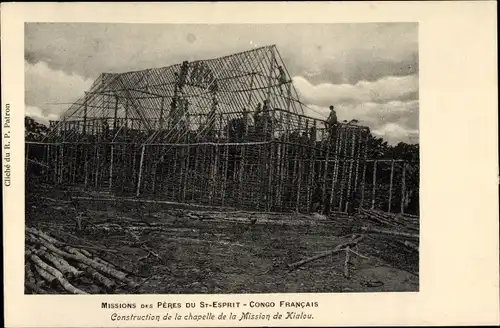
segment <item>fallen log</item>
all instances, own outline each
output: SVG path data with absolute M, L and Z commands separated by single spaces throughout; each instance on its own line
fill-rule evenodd
M 43 280 L 45 285 L 46 284 L 50 286 L 53 286 L 56 279 L 57 278 L 42 268 L 35 264 L 35 269 L 36 271 Z M 41 283 L 37 282 L 37 285 L 42 285 Z
M 336 246 L 333 250 L 327 251 L 317 255 L 288 265 L 289 270 L 290 269 L 294 269 L 302 265 L 321 258 L 346 250 L 344 249 L 349 246 L 353 246 L 363 239 L 363 236 L 360 236 L 348 242 L 342 243 Z
M 56 244 L 58 244 L 61 246 L 70 246 L 74 248 L 78 248 L 95 250 L 114 253 L 116 253 L 119 251 L 112 249 L 104 248 L 94 244 L 82 238 L 80 238 L 69 233 L 63 232 L 61 231 L 57 233 L 66 236 L 83 243 L 87 245 L 84 245 L 69 243 L 65 241 L 57 241 L 56 239 Z
M 45 249 L 41 248 L 41 249 L 36 251 L 36 254 L 42 257 L 52 263 L 52 265 L 64 275 L 68 276 L 68 278 L 72 278 L 80 276 L 83 273 L 72 266 L 65 260 L 62 258 L 54 255 L 46 251 Z
M 78 263 L 77 266 L 85 272 L 89 277 L 94 279 L 106 288 L 107 292 L 113 290 L 116 286 L 115 282 L 100 273 L 91 267 L 82 263 Z
M 33 273 L 31 269 L 31 265 L 30 262 L 27 262 L 25 265 L 25 281 L 29 282 L 31 284 L 36 284 L 36 280 Z
M 61 272 L 45 263 L 36 255 L 32 254 L 30 258 L 36 265 L 48 272 L 56 278 L 64 289 L 69 292 L 73 294 L 87 294 L 87 293 L 77 288 L 72 285 L 66 280 Z
M 135 287 L 136 283 L 129 279 L 126 274 L 115 269 L 90 259 L 86 257 L 81 253 L 77 250 L 71 247 L 67 246 L 66 249 L 72 254 L 67 254 L 75 260 L 92 267 L 97 270 L 107 275 L 117 279 L 125 283 L 130 287 Z
M 92 254 L 85 249 L 80 249 L 80 252 L 84 255 L 90 258 L 92 257 Z
M 30 232 L 30 233 L 42 238 L 51 243 L 55 243 L 55 244 L 59 243 L 59 241 L 43 232 L 35 228 L 26 228 L 26 231 Z
M 404 241 L 404 245 L 418 252 L 419 252 L 419 246 L 416 245 L 408 241 Z
M 30 291 L 37 294 L 47 294 L 47 292 L 43 290 L 40 286 L 36 285 L 36 284 L 29 281 L 25 281 L 25 287 Z
M 376 233 L 401 237 L 418 240 L 419 238 L 418 234 L 413 234 L 409 233 L 392 231 L 366 227 L 362 227 L 361 230 L 367 232 Z

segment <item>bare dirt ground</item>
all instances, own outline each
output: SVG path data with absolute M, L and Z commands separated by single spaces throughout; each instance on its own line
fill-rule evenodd
M 103 195 L 94 195 L 74 190 L 70 192 L 77 208 L 70 203 L 67 191 L 53 189 L 47 186 L 30 187 L 26 200 L 26 225 L 41 229 L 57 238 L 73 244 L 98 246 L 112 251 L 92 251 L 112 263 L 134 274 L 143 284 L 137 290 L 116 289 L 116 293 L 164 294 L 199 293 L 293 293 L 411 291 L 419 291 L 418 264 L 418 253 L 407 249 L 389 238 L 377 236 L 365 236 L 356 251 L 368 258 L 351 255 L 351 278 L 343 276 L 345 254 L 340 253 L 308 263 L 291 272 L 286 265 L 329 250 L 342 242 L 348 241 L 353 233 L 358 233 L 361 226 L 368 224 L 354 217 L 340 216 L 321 221 L 313 216 L 294 214 L 266 214 L 160 203 L 129 201 L 120 199 L 102 200 Z M 84 233 L 76 233 L 74 217 L 84 212 L 86 227 Z M 155 252 L 150 254 L 144 247 Z

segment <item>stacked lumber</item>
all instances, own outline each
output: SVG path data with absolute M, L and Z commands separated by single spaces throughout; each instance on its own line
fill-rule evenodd
M 115 266 L 84 249 L 70 246 L 35 228 L 25 228 L 25 288 L 28 293 L 45 294 L 58 289 L 62 293 L 79 294 L 112 293 L 119 287 L 137 288 L 138 284 Z

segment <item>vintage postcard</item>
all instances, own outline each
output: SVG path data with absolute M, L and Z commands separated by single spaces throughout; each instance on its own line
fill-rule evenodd
M 496 41 L 495 2 L 398 3 L 354 3 L 14 4 L 2 5 L 2 140 L 6 327 L 217 326 L 307 326 L 499 324 L 499 275 Z

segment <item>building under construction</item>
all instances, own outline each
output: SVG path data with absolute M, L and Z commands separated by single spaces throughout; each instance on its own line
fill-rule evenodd
M 50 131 L 42 142 L 26 142 L 26 157 L 41 164 L 39 175 L 45 182 L 63 185 L 80 185 L 92 190 L 105 191 L 118 195 L 132 194 L 136 196 L 186 203 L 206 204 L 267 211 L 289 211 L 310 212 L 312 204 L 321 204 L 316 210 L 326 212 L 338 211 L 346 212 L 368 203 L 375 205 L 375 191 L 365 192 L 367 175 L 366 142 L 369 132 L 368 128 L 353 124 L 338 124 L 333 128 L 325 126 L 325 121 L 304 115 L 304 109 L 276 46 L 268 46 L 214 59 L 185 62 L 172 66 L 117 74 L 103 72 L 81 99 L 72 104 L 57 122 L 51 122 Z M 403 197 L 393 200 L 392 176 L 390 201 L 402 203 Z M 376 185 L 374 168 L 373 189 Z

